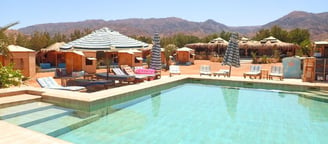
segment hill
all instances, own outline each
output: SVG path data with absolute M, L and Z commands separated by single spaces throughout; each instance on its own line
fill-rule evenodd
M 70 34 L 72 32 L 76 29 L 83 29 L 88 28 L 93 30 L 98 29 L 103 27 L 107 27 L 123 34 L 131 36 L 135 35 L 152 36 L 154 32 L 159 32 L 163 36 L 170 36 L 179 33 L 189 34 L 201 37 L 209 34 L 218 33 L 222 31 L 235 31 L 247 36 L 253 36 L 259 29 L 264 28 L 269 28 L 276 25 L 288 30 L 296 28 L 308 29 L 310 31 L 312 40 L 320 40 L 327 39 L 328 35 L 328 12 L 316 14 L 298 11 L 294 11 L 283 17 L 277 20 L 268 23 L 262 26 L 233 27 L 230 27 L 218 22 L 212 20 L 208 20 L 204 22 L 194 22 L 175 17 L 163 18 L 137 19 L 139 18 L 130 19 L 114 20 L 107 21 L 101 20 L 89 20 L 78 22 L 54 23 L 42 24 L 34 25 L 19 29 L 20 32 L 27 34 L 31 34 L 35 31 L 45 31 L 51 34 L 58 32 L 66 34 Z

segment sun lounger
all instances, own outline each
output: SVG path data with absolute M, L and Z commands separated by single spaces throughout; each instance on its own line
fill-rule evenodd
M 123 75 L 119 75 L 108 73 L 108 74 L 105 72 L 101 73 L 96 73 L 95 75 L 97 79 L 103 79 L 108 80 L 106 79 L 111 80 L 116 80 L 120 82 L 121 84 L 123 81 L 128 82 L 134 82 L 135 78 L 135 76 Z
M 273 77 L 278 77 L 281 81 L 283 78 L 283 70 L 281 66 L 271 66 L 271 72 L 269 74 L 269 79 L 271 79 L 272 81 Z
M 203 75 L 207 75 L 211 76 L 212 75 L 211 71 L 211 67 L 208 65 L 201 65 L 200 68 L 200 76 Z
M 252 77 L 256 78 L 257 76 L 261 77 L 261 65 L 251 65 L 250 67 L 250 71 L 249 72 L 245 72 L 243 75 L 245 79 L 248 75 L 251 79 Z
M 125 76 L 133 76 L 134 78 L 135 79 L 127 82 L 132 82 L 136 83 L 139 82 L 143 82 L 145 78 L 146 77 L 138 77 L 134 75 L 129 75 L 124 72 L 119 68 L 113 68 L 112 71 L 116 74 L 114 75 Z
M 213 76 L 216 76 L 216 74 L 219 78 L 221 75 L 225 77 L 228 76 L 229 72 L 229 70 L 221 69 L 223 70 L 220 70 L 216 72 L 213 73 Z
M 63 90 L 78 91 L 85 90 L 86 88 L 82 86 L 70 86 L 64 87 L 60 85 L 51 77 L 44 77 L 42 78 L 37 78 L 37 82 L 39 83 L 42 88 L 56 89 Z
M 95 80 L 79 79 L 72 79 L 74 80 L 70 80 L 66 83 L 69 85 L 83 86 L 88 88 L 89 89 L 88 87 L 96 86 L 97 85 L 101 85 L 106 89 L 111 85 L 115 85 L 115 84 L 114 80 Z
M 181 74 L 180 69 L 180 67 L 175 65 L 173 65 L 169 66 L 169 68 L 170 78 L 173 74 L 177 74 L 180 75 Z
M 154 72 L 153 74 L 136 74 L 132 69 L 130 66 L 122 66 L 122 68 L 126 74 L 131 76 L 135 76 L 137 80 L 138 79 L 142 80 L 144 79 L 146 80 L 153 79 L 155 76 Z

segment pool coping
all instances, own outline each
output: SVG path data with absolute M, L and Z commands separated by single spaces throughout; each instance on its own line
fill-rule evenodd
M 236 83 L 245 87 L 250 87 L 267 85 L 272 86 L 280 86 L 280 88 L 292 88 L 299 89 L 302 91 L 307 89 L 322 90 L 328 90 L 328 83 L 316 83 L 302 82 L 298 80 L 285 80 L 281 81 L 271 80 L 245 79 L 238 77 L 222 78 L 194 75 L 178 75 L 180 76 L 164 77 L 159 80 L 157 80 L 114 88 L 106 90 L 90 93 L 85 93 L 68 91 L 29 87 L 17 87 L 6 89 L 0 89 L 0 96 L 7 96 L 24 93 L 38 95 L 42 96 L 42 101 L 57 104 L 57 105 L 81 110 L 91 111 L 98 108 L 102 111 L 104 110 L 97 106 L 103 106 L 111 101 L 125 101 L 124 97 L 127 97 L 131 95 L 140 95 L 153 92 L 175 86 L 186 82 L 195 83 L 213 84 L 218 85 L 226 83 Z M 0 136 L 0 139 L 5 140 L 7 144 L 13 142 L 18 143 L 70 143 L 65 141 L 27 129 L 8 123 L 0 119 L 0 127 L 2 131 L 10 132 Z M 111 110 L 106 110 L 105 114 Z M 36 136 L 30 137 L 30 135 L 38 135 Z M 167 86 L 164 88 L 161 86 Z

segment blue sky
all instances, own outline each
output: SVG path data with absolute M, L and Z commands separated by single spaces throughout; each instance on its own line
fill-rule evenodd
M 328 0 L 239 0 L 203 0 L 199 1 L 189 0 L 50 0 L 1 0 L 0 25 L 1 26 L 17 21 L 21 22 L 13 28 L 20 28 L 36 24 L 64 22 L 72 22 L 81 21 L 89 19 L 94 19 L 113 20 L 131 18 L 154 18 L 177 17 L 187 20 L 197 22 L 202 22 L 208 19 L 211 19 L 223 24 L 230 26 L 247 26 L 262 25 L 277 19 L 293 11 L 305 11 L 315 13 L 328 12 Z

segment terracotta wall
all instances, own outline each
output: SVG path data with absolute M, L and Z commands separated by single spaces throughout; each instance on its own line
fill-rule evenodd
M 12 52 L 12 57 L 8 58 L 5 58 L 5 60 L 1 55 L 0 61 L 1 59 L 1 63 L 4 59 L 4 64 L 2 65 L 7 65 L 11 62 L 15 63 L 14 64 L 14 68 L 17 69 L 21 70 L 22 74 L 26 77 L 31 77 L 35 75 L 36 73 L 36 64 L 35 59 L 36 55 L 35 52 Z
M 84 68 L 83 68 L 85 72 L 90 73 L 96 73 L 97 61 L 98 60 L 90 60 L 92 61 L 92 65 L 88 65 L 86 64 L 87 58 L 93 57 L 91 58 L 96 58 L 96 52 L 84 52 L 85 57 L 83 58 L 82 63 L 84 64 Z
M 74 71 L 82 71 L 83 69 L 83 63 L 82 58 L 83 56 L 76 54 L 72 52 L 66 52 L 65 55 L 66 66 L 66 70 L 67 74 L 70 74 Z

